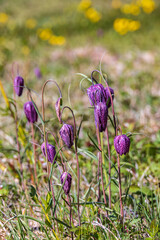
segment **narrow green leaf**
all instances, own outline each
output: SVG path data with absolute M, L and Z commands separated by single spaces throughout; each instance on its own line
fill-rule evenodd
M 91 190 L 92 184 L 91 184 L 87 192 L 85 199 L 85 203 L 82 210 L 81 217 L 82 217 L 85 210 L 86 204 L 89 197 L 90 192 Z
M 53 218 L 53 220 L 55 220 L 59 223 L 69 228 L 71 228 L 68 224 L 62 221 L 57 218 Z
M 101 151 L 98 146 L 89 134 L 88 132 L 87 134 L 89 138 L 92 142 L 93 144 L 98 150 L 98 151 L 102 152 Z
M 86 149 L 84 149 L 78 148 L 78 153 L 82 152 L 83 153 L 92 159 L 98 161 L 97 156 L 91 152 Z
M 67 174 L 66 176 L 61 187 L 59 191 L 58 196 L 56 199 L 56 203 L 53 211 L 53 215 L 54 217 L 55 213 L 58 203 L 60 195 L 62 191 L 64 185 L 67 178 Z

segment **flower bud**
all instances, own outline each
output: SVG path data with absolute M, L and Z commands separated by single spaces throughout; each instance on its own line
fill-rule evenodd
M 56 153 L 56 150 L 54 146 L 48 143 L 46 143 L 47 153 L 49 163 L 50 161 L 52 164 L 55 157 Z M 45 144 L 45 142 L 43 142 L 41 146 L 41 149 L 44 156 L 46 157 Z M 55 159 L 54 164 L 56 161 Z
M 100 102 L 106 102 L 106 93 L 105 89 L 102 84 L 96 84 L 91 86 L 87 89 L 87 93 L 89 97 L 90 103 L 92 106 L 99 103 Z
M 101 102 L 97 104 L 96 104 L 94 109 L 95 121 L 96 127 L 100 128 L 99 129 L 99 132 L 101 132 L 105 131 L 107 124 L 108 113 L 108 109 L 106 105 L 106 103 Z
M 61 111 L 60 107 L 62 98 L 58 98 L 58 99 L 55 105 L 56 113 L 59 121 L 62 125 L 61 113 Z
M 129 152 L 130 142 L 130 138 L 123 134 L 124 135 L 119 135 L 114 138 L 114 145 L 115 149 L 118 154 L 122 155 L 124 154 L 125 156 L 127 152 L 128 153 Z
M 61 175 L 60 180 L 61 180 L 61 184 L 63 184 L 64 180 L 65 182 L 63 188 L 65 194 L 68 195 L 70 191 L 72 179 L 72 177 L 69 173 L 65 172 Z
M 25 103 L 24 106 L 24 110 L 26 117 L 28 121 L 29 122 L 33 123 L 37 121 L 38 119 L 38 115 L 32 102 L 30 101 L 29 101 Z
M 73 144 L 74 138 L 74 133 L 73 128 L 72 126 L 68 124 L 64 124 L 60 130 L 59 132 L 61 137 L 63 141 L 67 146 L 69 148 L 71 148 Z
M 14 89 L 17 95 L 20 96 L 22 95 L 24 86 L 24 79 L 20 76 L 16 76 L 14 80 Z
M 111 101 L 109 92 L 107 87 L 105 88 L 106 94 L 107 103 L 108 109 L 111 105 Z M 111 95 L 112 95 L 112 101 L 114 98 L 114 90 L 110 87 L 109 87 Z

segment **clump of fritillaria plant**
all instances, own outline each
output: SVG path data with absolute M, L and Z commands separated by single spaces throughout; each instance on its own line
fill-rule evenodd
M 80 174 L 77 141 L 77 133 L 75 116 L 73 110 L 67 106 L 62 107 L 62 96 L 61 91 L 57 83 L 53 80 L 48 80 L 43 84 L 42 91 L 42 117 L 40 114 L 33 100 L 29 89 L 28 88 L 29 95 L 29 99 L 24 105 L 24 112 L 27 119 L 32 128 L 32 134 L 33 146 L 35 145 L 33 124 L 38 121 L 38 115 L 41 120 L 43 131 L 42 135 L 44 140 L 41 146 L 41 150 L 45 159 L 46 157 L 48 178 L 49 190 L 52 194 L 54 202 L 54 207 L 56 207 L 56 199 L 54 195 L 54 186 L 52 182 L 52 171 L 54 166 L 57 165 L 60 169 L 61 177 L 60 175 L 61 189 L 62 187 L 67 200 L 66 201 L 70 207 L 70 228 L 71 226 L 71 216 L 72 214 L 70 192 L 72 183 L 72 175 L 68 172 L 66 164 L 63 160 L 63 156 L 61 153 L 64 146 L 66 146 L 70 149 L 74 146 L 77 165 L 77 202 L 79 227 L 81 225 L 80 204 L 79 200 L 80 188 Z M 108 173 L 109 177 L 107 184 L 109 185 L 109 208 L 111 208 L 111 158 L 109 138 L 108 127 L 108 119 L 111 119 L 109 116 L 110 107 L 112 110 L 113 119 L 112 123 L 115 131 L 114 146 L 117 153 L 118 176 L 119 180 L 119 192 L 121 212 L 121 220 L 123 220 L 123 213 L 122 194 L 121 183 L 120 162 L 119 155 L 127 154 L 129 152 L 130 144 L 130 139 L 124 134 L 118 135 L 119 125 L 117 128 L 117 123 L 115 117 L 113 101 L 114 99 L 114 91 L 108 84 L 102 73 L 95 69 L 91 74 L 92 85 L 87 89 L 87 93 L 91 106 L 94 110 L 94 114 L 98 146 L 100 151 L 98 165 L 98 178 L 101 172 L 101 178 L 102 188 L 105 206 L 107 206 L 106 190 L 104 185 L 103 174 L 105 158 L 105 151 L 103 141 L 104 136 L 106 135 L 108 148 L 109 169 Z M 60 95 L 55 104 L 55 112 L 60 124 L 62 125 L 59 131 L 60 138 L 63 140 L 64 145 L 60 148 L 58 143 L 53 133 L 47 130 L 46 129 L 46 125 L 44 99 L 44 90 L 48 82 L 55 84 L 59 91 Z M 24 87 L 24 79 L 18 74 L 13 81 L 14 94 L 20 97 L 22 95 Z M 72 114 L 74 123 L 73 126 L 63 122 L 62 119 L 62 115 L 65 109 L 69 109 Z M 50 144 L 47 137 L 48 133 L 51 133 L 55 139 L 56 147 Z M 102 81 L 98 82 L 92 75 L 96 72 L 100 74 L 101 79 L 103 79 L 106 86 L 103 86 Z M 34 157 L 35 163 L 34 167 L 35 175 L 35 184 L 37 179 L 36 169 L 37 165 L 36 156 L 36 149 L 34 148 Z M 60 153 L 62 166 L 58 166 L 57 154 Z M 100 192 L 100 185 L 98 188 L 98 201 L 101 201 Z M 53 218 L 56 216 L 56 211 L 52 210 Z M 40 77 L 38 74 L 40 74 L 37 69 L 36 76 Z M 106 182 L 107 178 L 105 174 Z M 73 234 L 71 236 L 73 240 Z
M 101 170 L 101 176 L 102 186 L 105 204 L 107 204 L 106 200 L 106 196 L 104 187 L 103 178 L 103 174 L 102 157 L 103 159 L 103 164 L 105 159 L 104 157 L 104 153 L 103 138 L 102 132 L 106 131 L 107 140 L 108 144 L 108 148 L 109 168 L 109 206 L 111 209 L 111 157 L 109 141 L 108 129 L 107 125 L 108 113 L 108 108 L 112 107 L 113 121 L 115 132 L 114 144 L 117 154 L 118 171 L 119 181 L 119 193 L 120 197 L 121 217 L 122 222 L 123 220 L 123 213 L 122 196 L 121 183 L 120 164 L 119 155 L 125 154 L 129 152 L 130 143 L 130 139 L 125 134 L 117 136 L 117 126 L 115 117 L 113 101 L 114 97 L 114 90 L 110 87 L 109 87 L 107 82 L 105 78 L 102 73 L 97 70 L 94 70 L 91 74 L 92 85 L 87 89 L 87 95 L 88 95 L 91 106 L 94 106 L 94 113 L 97 136 L 98 144 L 99 148 L 101 151 L 100 155 L 99 153 L 98 175 L 99 177 L 99 167 Z M 95 72 L 99 73 L 101 78 L 103 79 L 106 84 L 106 89 L 102 84 L 97 82 L 93 76 L 94 72 Z M 98 190 L 98 200 L 100 200 L 100 187 Z M 96 84 L 93 83 L 95 80 Z M 106 179 L 107 181 L 107 176 Z

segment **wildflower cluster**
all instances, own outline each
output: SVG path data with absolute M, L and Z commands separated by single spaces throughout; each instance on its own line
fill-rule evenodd
M 133 32 L 137 30 L 141 27 L 141 25 L 140 21 L 131 20 L 131 19 L 122 18 L 118 18 L 114 21 L 114 25 L 113 25 L 116 32 L 117 32 L 122 35 L 124 35 L 128 32 Z
M 64 36 L 58 36 L 54 34 L 53 33 L 51 29 L 49 28 L 40 28 L 37 30 L 37 34 L 40 39 L 44 41 L 47 41 L 49 44 L 54 45 L 58 45 L 60 46 L 65 44 L 66 40 Z
M 46 28 L 40 27 L 36 19 L 34 18 L 27 18 L 23 23 L 24 27 L 23 30 L 23 34 L 22 36 L 18 36 L 18 38 L 14 40 L 22 39 L 23 35 L 25 35 L 27 31 L 27 37 L 32 36 L 36 37 L 37 35 L 40 40 L 44 41 L 53 46 L 61 46 L 65 44 L 66 43 L 66 39 L 64 36 L 53 33 L 52 29 L 50 28 Z M 1 48 L 2 46 L 4 50 L 5 49 L 12 51 L 15 47 L 15 41 L 11 41 L 9 37 L 5 38 L 5 35 L 9 33 L 10 34 L 14 33 L 15 29 L 16 31 L 17 24 L 15 20 L 13 17 L 4 12 L 0 12 L 0 27 L 5 33 L 6 34 L 1 34 L 0 42 Z M 25 41 L 29 43 L 25 45 L 23 39 L 22 41 L 21 52 L 24 56 L 28 56 L 31 52 L 31 46 L 30 41 Z M 0 51 L 0 65 L 4 64 L 5 59 L 2 59 L 6 56 L 3 56 L 3 51 Z
M 36 105 L 33 101 L 32 99 L 30 90 L 28 88 L 28 95 L 30 99 L 31 100 L 25 103 L 24 104 L 24 112 L 26 117 L 28 121 L 28 123 L 30 123 L 32 127 L 32 135 L 34 154 L 34 162 L 35 160 L 34 173 L 35 185 L 36 187 L 37 169 L 37 160 L 36 153 L 35 149 L 34 130 L 33 124 L 37 122 L 38 120 L 38 114 L 39 112 Z M 56 163 L 56 156 L 57 154 L 56 147 L 49 143 L 45 131 L 44 134 L 44 141 L 41 145 L 41 150 L 43 154 L 47 161 L 47 166 L 49 162 L 53 165 Z M 75 134 L 74 136 L 74 131 L 72 125 L 71 125 L 64 123 L 59 132 L 59 133 L 65 145 L 69 148 L 73 147 L 74 140 Z M 23 91 L 25 87 L 24 83 L 24 79 L 20 76 L 19 75 L 15 77 L 13 81 L 14 85 L 14 96 L 15 94 L 19 97 L 21 97 L 23 93 Z M 60 180 L 63 186 L 64 192 L 67 196 L 69 194 L 71 186 L 72 178 L 70 174 L 66 172 L 65 172 L 61 174 Z M 55 82 L 60 92 L 60 97 L 57 101 L 55 106 L 56 114 L 61 124 L 62 122 L 62 113 L 60 109 L 61 107 L 61 102 L 62 96 L 59 87 L 56 82 Z M 42 90 L 42 94 L 43 104 L 42 103 L 43 118 L 45 118 L 44 115 L 44 103 L 43 92 L 46 84 L 52 80 L 48 80 L 43 86 Z M 22 180 L 23 178 L 23 171 L 21 159 L 19 159 L 21 167 L 21 168 Z M 20 144 L 18 139 L 17 137 L 17 142 L 18 148 L 19 150 L 19 144 Z M 63 169 L 66 170 L 66 165 L 64 168 L 64 163 L 62 163 Z M 49 168 L 48 166 L 48 173 L 50 176 Z M 36 68 L 36 72 L 37 74 L 37 70 L 41 71 Z M 48 132 L 47 131 L 47 135 L 48 137 Z M 16 120 L 16 124 L 17 126 L 17 122 Z M 17 136 L 18 136 L 18 132 L 17 132 Z M 50 190 L 50 186 L 49 184 L 49 188 Z M 16 126 L 16 132 L 17 128 Z
M 122 196 L 121 183 L 120 166 L 119 155 L 128 154 L 130 145 L 130 140 L 128 136 L 124 135 L 118 135 L 118 130 L 120 127 L 116 125 L 114 110 L 113 102 L 114 98 L 114 90 L 110 87 L 106 81 L 106 89 L 102 84 L 97 82 L 93 75 L 96 71 L 101 74 L 98 70 L 94 70 L 91 74 L 92 85 L 87 89 L 87 92 L 91 106 L 94 108 L 94 113 L 95 123 L 99 148 L 103 150 L 102 141 L 103 137 L 102 133 L 106 131 L 108 132 L 108 128 L 107 124 L 108 120 L 109 108 L 112 107 L 114 127 L 115 131 L 114 146 L 116 151 L 118 155 L 118 166 L 119 180 L 120 198 L 121 216 L 123 220 L 123 208 L 121 194 Z M 62 96 L 59 86 L 53 80 L 49 80 L 44 83 L 42 90 L 42 116 L 39 118 L 43 119 L 43 128 L 44 140 L 41 146 L 41 150 L 43 154 L 47 161 L 48 180 L 52 171 L 50 171 L 49 163 L 52 164 L 52 168 L 56 164 L 56 160 L 57 154 L 56 147 L 48 142 L 48 131 L 46 134 L 45 125 L 45 119 L 44 96 L 44 89 L 48 82 L 54 82 L 58 88 L 60 95 L 55 105 L 55 111 L 60 124 L 64 123 L 59 131 L 59 133 L 61 138 L 63 142 L 68 148 L 72 147 L 75 140 L 75 150 L 77 162 L 77 175 L 78 181 L 77 186 L 77 190 L 78 212 L 79 224 L 81 224 L 80 216 L 79 199 L 80 177 L 77 149 L 76 124 L 74 114 L 72 110 L 68 106 L 64 106 L 61 110 Z M 34 173 L 35 185 L 36 187 L 37 169 L 37 159 L 35 146 L 34 131 L 34 123 L 38 121 L 38 115 L 40 115 L 39 111 L 35 103 L 32 98 L 30 90 L 28 88 L 28 95 L 30 100 L 24 104 L 24 112 L 28 121 L 32 127 L 32 136 L 34 155 Z M 62 168 L 61 172 L 64 171 L 61 175 L 60 180 L 65 194 L 68 195 L 71 187 L 72 177 L 66 170 L 65 163 L 61 159 Z M 24 83 L 24 79 L 19 75 L 14 78 L 14 92 L 18 97 L 22 96 L 23 90 L 25 86 Z M 74 126 L 67 124 L 62 121 L 62 114 L 65 108 L 70 110 L 73 116 L 74 122 Z M 105 204 L 107 204 L 105 192 L 104 188 L 102 158 L 104 162 L 102 151 L 99 158 L 99 166 L 101 166 L 101 177 L 104 200 Z M 110 189 L 109 196 L 109 207 L 111 207 L 111 187 L 109 183 Z M 23 169 L 21 159 L 19 154 L 19 158 L 21 169 L 21 173 L 23 178 Z M 111 181 L 111 166 L 109 163 L 109 182 Z M 109 161 L 111 157 L 110 152 L 109 142 L 108 141 L 108 147 Z M 19 150 L 19 142 L 17 137 L 17 145 Z M 49 189 L 51 189 L 51 184 L 50 179 L 49 182 Z M 53 198 L 54 196 L 53 187 L 52 189 Z M 100 202 L 100 195 L 98 199 Z M 96 84 L 92 83 L 96 81 Z M 51 134 L 55 137 L 51 131 Z M 99 140 L 101 135 L 101 141 Z M 107 140 L 109 141 L 109 137 Z M 17 125 L 17 119 L 16 122 Z M 18 131 L 17 134 L 18 137 Z
M 76 239 L 78 234 L 83 236 L 82 230 L 84 224 L 88 224 L 88 205 L 92 204 L 94 212 L 93 219 L 91 224 L 100 219 L 104 227 L 108 224 L 110 228 L 117 237 L 115 229 L 107 220 L 113 219 L 117 218 L 116 224 L 116 228 L 127 225 L 128 216 L 126 216 L 127 202 L 124 197 L 125 193 L 121 183 L 121 170 L 128 157 L 130 149 L 131 142 L 130 138 L 132 134 L 123 133 L 116 116 L 114 107 L 115 99 L 117 99 L 116 92 L 110 86 L 101 71 L 95 70 L 91 73 L 91 78 L 85 76 L 88 81 L 86 92 L 88 98 L 90 117 L 88 121 L 93 117 L 95 122 L 94 127 L 90 133 L 90 139 L 92 142 L 89 147 L 83 147 L 83 142 L 79 138 L 84 134 L 79 134 L 82 124 L 78 128 L 73 110 L 70 107 L 61 105 L 63 97 L 59 87 L 55 81 L 49 80 L 44 83 L 42 89 L 42 112 L 39 108 L 40 102 L 37 106 L 32 97 L 32 90 L 25 86 L 25 79 L 19 74 L 13 74 L 13 79 L 14 101 L 13 101 L 16 111 L 12 113 L 15 121 L 16 138 L 17 146 L 16 151 L 19 162 L 17 166 L 19 172 L 21 185 L 25 194 L 27 186 L 31 186 L 34 190 L 30 195 L 32 200 L 36 202 L 36 207 L 42 209 L 42 214 L 39 221 L 43 222 L 47 220 L 47 228 L 50 232 L 56 220 L 61 224 L 65 223 L 67 236 L 72 236 L 71 239 Z M 59 93 L 55 106 L 52 104 L 56 118 L 56 125 L 54 133 L 48 122 L 50 122 L 45 117 L 44 91 L 47 83 L 53 83 L 57 86 Z M 19 121 L 17 107 L 17 99 L 22 101 L 26 90 L 27 92 L 28 101 L 24 102 L 24 113 L 27 120 L 27 129 L 25 129 L 26 124 L 23 120 Z M 64 122 L 63 116 L 65 110 L 70 110 L 73 117 L 73 124 Z M 91 169 L 91 180 L 85 174 L 83 163 Z M 27 136 L 27 143 L 23 144 L 23 131 L 25 131 Z M 25 144 L 33 146 L 33 152 L 29 146 L 30 152 L 29 156 Z M 86 161 L 82 161 L 79 167 L 79 160 L 83 155 Z M 57 233 L 60 228 L 56 225 L 53 230 Z M 28 130 L 33 140 L 28 142 L 29 137 Z M 123 181 L 126 177 L 125 172 L 123 167 Z M 42 185 L 44 185 L 48 192 L 42 190 Z M 78 229 L 80 233 L 73 232 L 74 228 Z M 84 192 L 88 194 L 87 201 Z M 94 159 L 91 165 L 90 158 Z M 10 103 L 5 102 L 10 108 Z M 65 239 L 65 233 L 61 239 Z M 61 215 L 62 210 L 66 213 Z M 42 161 L 47 161 L 43 165 Z M 116 186 L 117 192 L 113 186 Z M 26 170 L 28 172 L 26 178 Z M 120 204 L 120 208 L 116 207 Z
M 138 0 L 136 1 L 131 1 L 131 3 L 123 4 L 122 3 L 120 0 L 118 5 L 117 3 L 117 8 L 120 8 L 121 12 L 125 14 L 126 15 L 131 15 L 138 16 L 141 12 L 142 9 L 144 13 L 148 14 L 152 13 L 155 9 L 155 4 L 154 0 Z M 125 18 L 119 18 L 115 19 L 113 26 L 115 30 L 115 31 L 122 35 L 124 35 L 129 32 L 138 31 L 136 30 L 140 29 L 141 25 L 140 21 L 136 20 L 129 19 Z M 116 5 L 116 2 L 115 3 Z
M 129 4 L 126 4 L 122 5 L 121 10 L 124 14 L 126 14 L 139 15 L 141 11 L 141 8 L 145 13 L 149 14 L 152 13 L 155 9 L 155 1 L 153 0 L 136 0 L 138 1 L 133 1 Z
M 78 6 L 78 10 L 84 13 L 84 16 L 92 22 L 95 23 L 100 21 L 101 17 L 101 13 L 97 11 L 93 6 L 92 8 L 92 1 L 90 0 L 81 0 L 81 1 Z

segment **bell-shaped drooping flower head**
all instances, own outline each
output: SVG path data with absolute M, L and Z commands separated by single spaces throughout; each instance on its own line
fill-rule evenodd
M 72 177 L 69 173 L 65 172 L 61 175 L 60 180 L 61 180 L 61 184 L 63 184 L 64 183 L 63 189 L 65 194 L 68 195 L 70 191 L 71 187 L 72 179 Z M 65 183 L 64 182 L 65 180 Z
M 124 135 L 119 135 L 114 138 L 114 145 L 115 149 L 118 154 L 123 155 L 123 154 L 125 155 L 129 152 L 130 144 L 130 138 L 123 134 Z
M 107 87 L 105 88 L 106 94 L 107 104 L 108 108 L 111 107 L 111 101 L 109 91 Z M 111 95 L 112 95 L 112 100 L 114 100 L 114 90 L 110 87 L 109 87 Z
M 89 98 L 90 102 L 90 103 L 92 106 L 99 103 L 100 102 L 106 102 L 107 98 L 106 100 L 106 93 L 105 89 L 102 84 L 94 84 L 96 85 L 91 85 L 87 90 L 87 94 Z
M 61 137 L 63 141 L 67 146 L 69 148 L 71 148 L 73 144 L 74 138 L 74 134 L 73 127 L 71 125 L 67 124 L 63 124 L 63 125 L 59 132 Z
M 16 95 L 20 97 L 22 95 L 24 86 L 24 79 L 20 76 L 16 76 L 14 80 L 14 87 L 15 93 L 18 94 Z
M 56 150 L 54 146 L 48 143 L 46 143 L 47 151 L 48 161 L 52 163 L 53 163 L 53 159 L 55 164 L 56 160 L 54 160 L 56 154 Z M 43 142 L 41 146 L 41 149 L 44 156 L 46 157 L 45 144 L 45 142 Z
M 106 105 L 106 103 L 101 102 L 97 104 L 96 104 L 94 109 L 95 123 L 97 128 L 99 128 L 99 132 L 101 132 L 105 131 L 107 124 L 108 113 L 108 109 Z
M 38 119 L 38 115 L 32 102 L 30 101 L 29 101 L 25 103 L 24 106 L 24 110 L 26 117 L 28 121 L 29 122 L 33 123 L 37 121 Z

